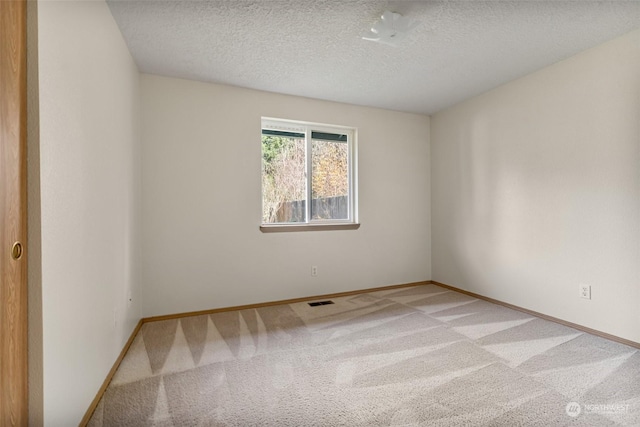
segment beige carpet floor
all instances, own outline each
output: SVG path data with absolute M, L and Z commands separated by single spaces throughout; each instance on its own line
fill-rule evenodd
M 441 426 L 640 426 L 640 350 L 432 285 L 424 285 L 333 299 L 335 304 L 314 307 L 301 303 L 183 318 L 144 324 L 93 415 L 89 426 Z

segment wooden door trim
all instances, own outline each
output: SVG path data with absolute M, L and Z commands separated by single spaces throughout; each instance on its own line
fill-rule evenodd
M 26 1 L 22 0 L 0 1 L 0 287 L 0 424 L 8 426 L 23 426 L 28 424 L 27 310 L 27 189 L 26 148 L 27 144 L 26 43 Z M 12 256 L 12 247 L 16 241 L 21 243 L 22 255 L 15 260 Z

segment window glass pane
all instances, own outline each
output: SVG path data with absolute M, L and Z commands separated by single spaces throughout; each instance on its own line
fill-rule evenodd
M 347 135 L 343 134 L 338 134 L 322 132 L 312 131 L 312 139 L 319 139 L 327 141 L 338 141 L 347 143 L 348 139 Z
M 280 136 L 295 138 L 305 138 L 305 133 L 287 131 L 263 129 L 262 132 L 263 135 Z
M 262 134 L 262 183 L 263 205 L 263 223 L 305 222 L 306 177 L 305 156 L 305 144 L 304 135 L 302 138 L 268 135 Z
M 311 216 L 312 220 L 331 219 L 349 219 L 349 186 L 348 163 L 348 143 L 332 140 L 324 140 L 312 139 L 312 166 L 311 193 L 312 197 L 311 210 Z

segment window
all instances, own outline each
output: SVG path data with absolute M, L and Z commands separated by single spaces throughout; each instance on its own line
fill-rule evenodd
M 262 151 L 262 224 L 267 227 L 277 225 L 338 226 L 356 223 L 356 206 L 354 178 L 355 129 L 335 126 L 331 126 L 263 118 L 261 135 Z

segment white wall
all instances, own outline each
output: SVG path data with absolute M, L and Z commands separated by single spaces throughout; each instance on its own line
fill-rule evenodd
M 78 424 L 140 317 L 138 227 L 139 205 L 139 74 L 105 2 L 41 1 L 38 6 L 41 214 L 44 425 L 69 426 Z M 126 297 L 131 290 L 135 301 L 127 307 Z
M 143 303 L 145 316 L 206 309 L 367 288 L 430 279 L 429 117 L 274 94 L 220 85 L 144 75 L 141 79 L 143 106 Z M 261 233 L 261 179 L 260 116 L 301 120 L 357 127 L 359 134 L 359 209 L 361 226 L 359 230 L 274 233 Z M 310 277 L 311 265 L 318 265 L 318 277 Z
M 432 211 L 433 279 L 438 281 L 629 339 L 640 343 L 640 158 L 640 31 L 627 35 L 455 106 L 432 117 Z M 580 283 L 591 284 L 593 297 L 591 301 L 577 297 Z

